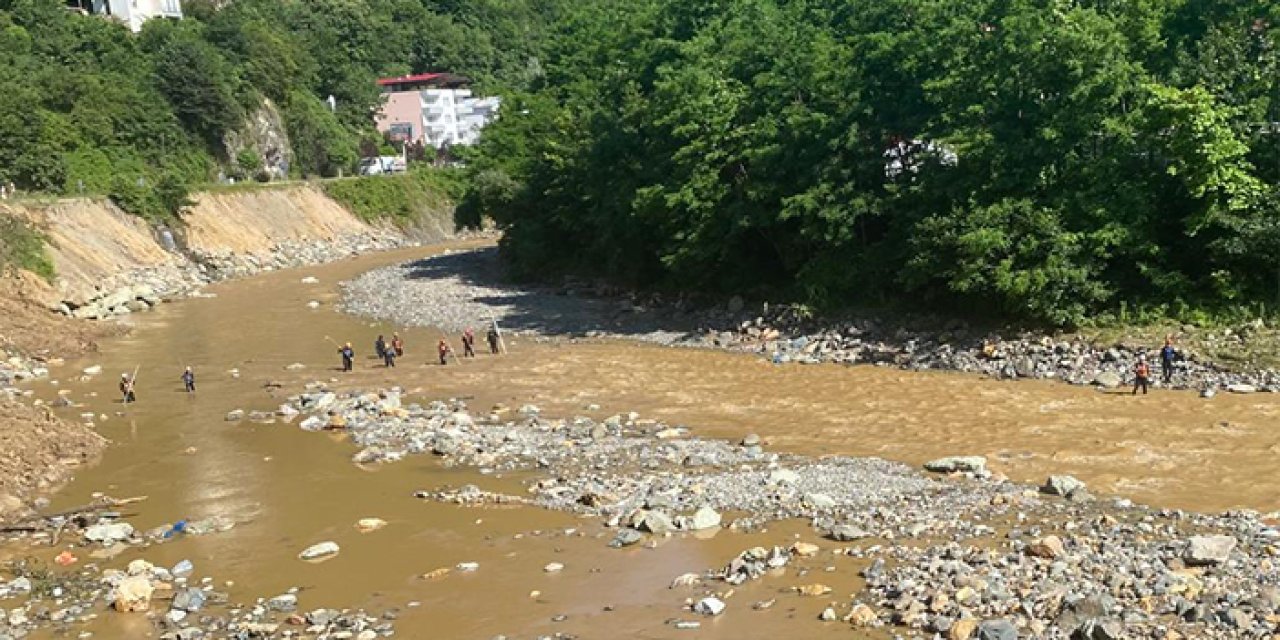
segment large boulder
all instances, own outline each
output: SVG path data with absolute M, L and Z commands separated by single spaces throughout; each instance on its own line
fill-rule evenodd
M 951 456 L 929 461 L 924 466 L 926 470 L 939 473 L 972 472 L 979 473 L 985 470 L 986 458 L 981 456 Z
M 1085 489 L 1085 483 L 1069 475 L 1055 475 L 1049 477 L 1046 482 L 1041 488 L 1042 493 L 1064 497 L 1069 497 L 1078 491 Z
M 1234 537 L 1226 535 L 1215 535 L 1211 536 L 1194 536 L 1189 539 L 1183 555 L 1184 562 L 1192 566 L 1201 566 L 1221 564 L 1228 560 L 1237 543 Z

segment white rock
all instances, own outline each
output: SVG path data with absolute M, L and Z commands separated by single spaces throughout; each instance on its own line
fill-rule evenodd
M 698 509 L 693 516 L 690 525 L 690 529 L 695 530 L 701 530 L 719 527 L 723 517 L 715 510 L 707 506 L 703 506 Z
M 544 566 L 544 572 L 549 573 L 556 573 L 562 571 L 564 567 L 563 563 L 553 562 Z
M 797 472 L 787 469 L 778 469 L 771 472 L 768 479 L 770 484 L 794 484 L 798 482 L 800 478 Z
M 316 560 L 330 557 L 339 553 L 340 547 L 335 543 L 331 541 L 326 541 L 310 546 L 299 554 L 299 558 L 305 560 Z
M 718 598 L 714 597 L 707 597 L 697 602 L 693 607 L 694 612 L 704 615 L 711 616 L 716 616 L 723 612 L 726 608 L 726 604 Z
M 461 572 L 473 572 L 479 569 L 479 563 L 475 562 L 463 562 L 456 565 L 456 569 Z
M 98 375 L 102 372 L 103 368 L 101 365 L 94 365 L 83 369 L 83 374 L 92 376 L 94 375 Z
M 130 539 L 134 532 L 134 527 L 127 523 L 108 523 L 106 524 L 98 524 L 90 526 L 85 532 L 85 538 L 91 541 L 108 543 Z

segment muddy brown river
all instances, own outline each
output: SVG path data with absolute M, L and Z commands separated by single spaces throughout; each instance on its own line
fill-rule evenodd
M 676 630 L 666 620 L 692 617 L 683 607 L 690 592 L 666 588 L 675 575 L 721 566 L 746 547 L 789 543 L 797 537 L 831 547 L 802 523 L 781 523 L 764 532 L 672 537 L 650 548 L 608 549 L 609 532 L 596 520 L 532 508 L 466 508 L 417 500 L 413 491 L 472 483 L 487 489 L 521 493 L 519 479 L 446 469 L 428 455 L 366 471 L 348 462 L 355 448 L 337 435 L 305 433 L 293 425 L 226 422 L 230 409 L 273 410 L 307 381 L 338 379 L 340 388 L 404 387 L 414 399 L 469 397 L 471 406 L 538 404 L 547 416 L 606 415 L 629 411 L 688 427 L 704 437 L 735 439 L 758 432 L 771 449 L 810 454 L 870 455 L 916 464 L 941 455 L 978 454 L 1015 480 L 1039 482 L 1049 473 L 1070 473 L 1088 482 L 1096 494 L 1119 494 L 1149 504 L 1207 511 L 1246 507 L 1267 511 L 1280 509 L 1274 478 L 1280 449 L 1280 404 L 1267 395 L 1198 397 L 1193 393 L 1161 392 L 1138 398 L 1049 382 L 1002 382 L 956 374 L 914 373 L 875 367 L 773 365 L 755 356 L 607 341 L 541 342 L 519 337 L 507 341 L 511 353 L 444 367 L 429 364 L 438 331 L 400 330 L 410 351 L 396 369 L 375 368 L 370 353 L 374 336 L 399 329 L 337 313 L 338 282 L 376 266 L 421 257 L 440 248 L 420 248 L 369 256 L 339 264 L 270 274 L 208 288 L 216 297 L 180 301 L 134 317 L 131 335 L 108 341 L 100 354 L 54 369 L 59 386 L 41 385 L 36 392 L 47 400 L 59 388 L 87 406 L 62 411 L 107 414 L 97 429 L 113 443 L 100 464 L 83 470 L 54 500 L 52 510 L 87 503 L 95 492 L 149 498 L 129 507 L 131 523 L 143 530 L 182 519 L 223 515 L 239 522 L 233 530 L 125 552 L 104 566 L 121 566 L 138 556 L 166 566 L 190 558 L 198 576 L 214 576 L 238 603 L 300 587 L 300 608 L 361 607 L 376 614 L 398 608 L 398 638 L 528 638 L 560 632 L 586 638 L 753 637 L 851 637 L 847 624 L 817 622 L 817 614 L 832 601 L 846 602 L 858 586 L 855 559 L 815 561 L 811 568 L 836 590 L 827 598 L 803 598 L 778 593 L 797 583 L 793 576 L 769 578 L 738 588 L 729 611 L 693 631 Z M 139 638 L 157 635 L 143 615 L 104 613 L 90 628 L 100 638 Z M 113 389 L 120 372 L 139 368 L 138 403 L 125 408 Z M 314 565 L 297 560 L 299 550 L 326 539 L 340 544 L 340 555 Z M 353 342 L 360 353 L 355 374 L 341 375 L 330 338 Z M 480 570 L 431 580 L 421 574 L 473 560 Z M 199 394 L 184 395 L 179 375 L 186 363 L 196 367 Z M 365 516 L 389 521 L 383 530 L 361 535 L 352 525 Z M 105 373 L 82 382 L 70 373 L 101 363 Z M 747 603 L 778 597 L 775 607 L 754 612 Z M 560 574 L 542 572 L 549 561 L 566 565 Z M 285 385 L 274 397 L 263 385 L 270 380 Z M 299 284 L 309 274 L 321 284 Z

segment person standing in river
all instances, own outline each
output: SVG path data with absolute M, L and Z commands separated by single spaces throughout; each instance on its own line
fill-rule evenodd
M 467 327 L 462 334 L 462 342 L 464 349 L 464 357 L 474 358 L 476 355 L 474 348 L 475 335 L 472 327 Z
M 195 384 L 195 377 L 191 367 L 187 365 L 181 377 L 184 384 L 185 391 L 190 394 L 195 392 L 196 389 Z
M 451 350 L 451 349 L 447 342 L 444 338 L 441 338 L 438 343 L 437 348 L 438 349 L 439 361 L 441 365 L 447 365 L 448 356 Z
M 136 402 L 136 397 L 134 387 L 134 381 L 128 373 L 122 373 L 119 388 L 122 394 L 124 403 L 128 404 Z
M 500 354 L 500 349 L 499 345 L 500 337 L 495 323 L 489 329 L 487 336 L 487 342 L 488 342 L 491 354 Z
M 1176 357 L 1176 351 L 1173 345 L 1173 341 L 1172 336 L 1166 336 L 1165 341 L 1160 353 L 1162 372 L 1162 379 L 1164 384 L 1170 384 L 1173 373 L 1174 361 Z
M 1144 396 L 1148 393 L 1148 389 L 1150 372 L 1145 355 L 1140 355 L 1137 363 L 1134 368 L 1135 380 L 1132 395 L 1137 395 L 1140 387 Z
M 351 343 L 348 342 L 338 350 L 342 359 L 342 371 L 349 372 L 353 370 L 353 362 L 355 355 Z
M 387 350 L 387 345 L 384 339 L 383 335 L 378 335 L 374 345 L 376 354 L 378 358 L 385 359 L 385 354 Z
M 384 366 L 387 368 L 394 368 L 395 366 L 396 351 L 392 348 L 384 348 L 383 355 Z
M 402 339 L 396 334 L 394 334 L 390 344 L 391 348 L 395 353 L 395 357 L 402 357 L 404 353 L 404 345 Z

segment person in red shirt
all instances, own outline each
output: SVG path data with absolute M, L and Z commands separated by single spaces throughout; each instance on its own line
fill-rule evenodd
M 448 356 L 451 350 L 445 339 L 441 338 L 438 343 L 438 351 L 440 363 L 442 365 L 446 365 Z
M 475 338 L 474 331 L 471 327 L 467 327 L 462 335 L 462 342 L 464 349 L 463 357 L 475 358 L 474 344 Z

